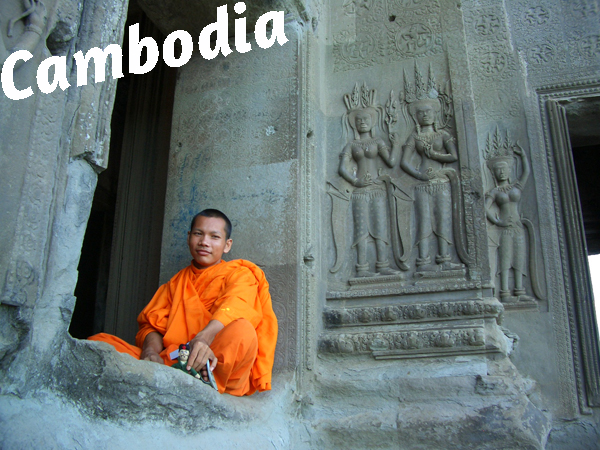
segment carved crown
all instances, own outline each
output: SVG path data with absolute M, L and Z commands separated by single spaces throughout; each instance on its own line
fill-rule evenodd
M 426 81 L 416 62 L 415 63 L 415 80 L 414 85 L 409 80 L 406 70 L 404 68 L 404 101 L 409 104 L 421 100 L 431 100 L 438 99 L 439 95 L 436 85 L 435 78 L 431 64 L 429 65 L 428 76 Z
M 348 111 L 349 112 L 359 109 L 371 107 L 376 107 L 376 90 L 372 89 L 370 90 L 365 81 L 360 88 L 358 83 L 356 83 L 354 88 L 352 94 L 344 94 L 344 102 Z
M 510 159 L 514 158 L 514 148 L 517 144 L 511 140 L 508 130 L 503 138 L 497 126 L 493 136 L 490 132 L 488 135 L 484 152 L 484 158 L 489 162 L 495 162 L 501 159 Z

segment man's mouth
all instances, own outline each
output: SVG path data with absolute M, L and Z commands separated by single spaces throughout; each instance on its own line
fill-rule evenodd
M 197 253 L 202 256 L 208 255 L 211 253 L 207 250 L 199 249 L 201 250 L 197 250 Z

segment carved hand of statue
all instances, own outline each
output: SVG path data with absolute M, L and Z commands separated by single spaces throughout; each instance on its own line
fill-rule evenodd
M 389 135 L 390 143 L 391 141 L 392 145 L 400 144 L 400 138 L 398 133 L 396 132 L 391 132 Z
M 45 6 L 42 2 L 38 0 L 34 0 L 31 4 L 34 9 L 32 13 L 28 17 L 26 21 L 26 25 L 29 26 L 39 27 L 40 31 L 45 28 L 47 21 L 47 10 Z
M 515 146 L 513 148 L 513 152 L 517 155 L 522 156 L 523 154 L 523 150 L 517 142 Z
M 435 159 L 431 156 L 436 153 L 433 149 L 433 145 L 432 144 L 427 142 L 423 142 L 423 151 L 426 156 L 431 159 Z
M 423 181 L 428 181 L 434 178 L 435 176 L 435 171 L 433 170 L 434 169 L 430 167 L 424 172 L 419 172 L 418 175 L 419 175 L 418 178 Z
M 515 225 L 515 222 L 512 216 L 510 216 L 505 220 L 504 220 L 497 218 L 496 225 L 502 227 L 510 227 Z
M 371 176 L 370 173 L 366 173 L 366 175 L 361 179 L 357 179 L 355 183 L 354 182 L 354 186 L 359 187 L 363 187 L 368 186 L 374 184 L 374 181 Z

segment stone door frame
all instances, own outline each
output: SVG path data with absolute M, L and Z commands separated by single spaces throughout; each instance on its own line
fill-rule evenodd
M 591 407 L 600 406 L 600 350 L 598 344 L 598 331 L 595 318 L 591 280 L 588 263 L 583 222 L 568 131 L 565 104 L 577 100 L 596 97 L 600 98 L 600 80 L 594 80 L 587 83 L 579 83 L 542 87 L 538 91 L 548 165 L 555 210 L 558 212 L 556 219 L 559 241 L 559 246 L 563 268 L 565 294 L 574 370 L 581 414 L 591 414 Z

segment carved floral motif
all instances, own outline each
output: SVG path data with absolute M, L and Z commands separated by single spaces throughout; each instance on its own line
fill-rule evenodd
M 529 62 L 535 65 L 543 65 L 548 63 L 552 61 L 556 52 L 554 47 L 546 42 L 542 44 L 536 45 L 531 46 L 528 50 L 528 58 Z
M 440 18 L 441 10 L 438 0 L 391 0 L 387 1 L 345 0 L 340 11 L 346 16 L 355 18 L 350 28 L 333 33 L 333 44 L 334 71 L 351 70 L 401 59 L 442 54 L 442 34 Z
M 436 350 L 443 355 L 444 349 L 463 349 L 462 352 L 467 353 L 476 349 L 485 348 L 485 336 L 483 328 L 465 328 L 461 329 L 424 331 L 388 332 L 360 333 L 332 335 L 328 334 L 322 335 L 319 344 L 320 351 L 324 353 L 352 354 L 373 353 L 377 356 L 379 352 L 409 351 L 420 350 Z
M 574 17 L 579 19 L 583 19 L 595 17 L 600 13 L 600 7 L 597 0 L 573 0 L 569 2 L 569 9 L 571 10 Z
M 528 9 L 524 16 L 526 24 L 533 25 L 542 25 L 548 22 L 549 18 L 549 14 L 547 10 L 541 6 L 536 6 Z
M 476 21 L 475 25 L 475 29 L 478 34 L 482 36 L 489 36 L 497 34 L 501 28 L 501 22 L 499 18 L 494 14 L 482 14 Z
M 359 308 L 329 308 L 324 311 L 324 320 L 327 327 L 336 327 L 401 323 L 483 317 L 499 317 L 503 311 L 503 307 L 498 303 L 491 303 L 478 300 L 469 300 L 471 301 L 430 303 L 426 304 L 401 305 Z
M 592 58 L 600 56 L 600 34 L 593 34 L 584 37 L 579 40 L 579 47 L 581 52 L 583 56 L 588 58 Z

